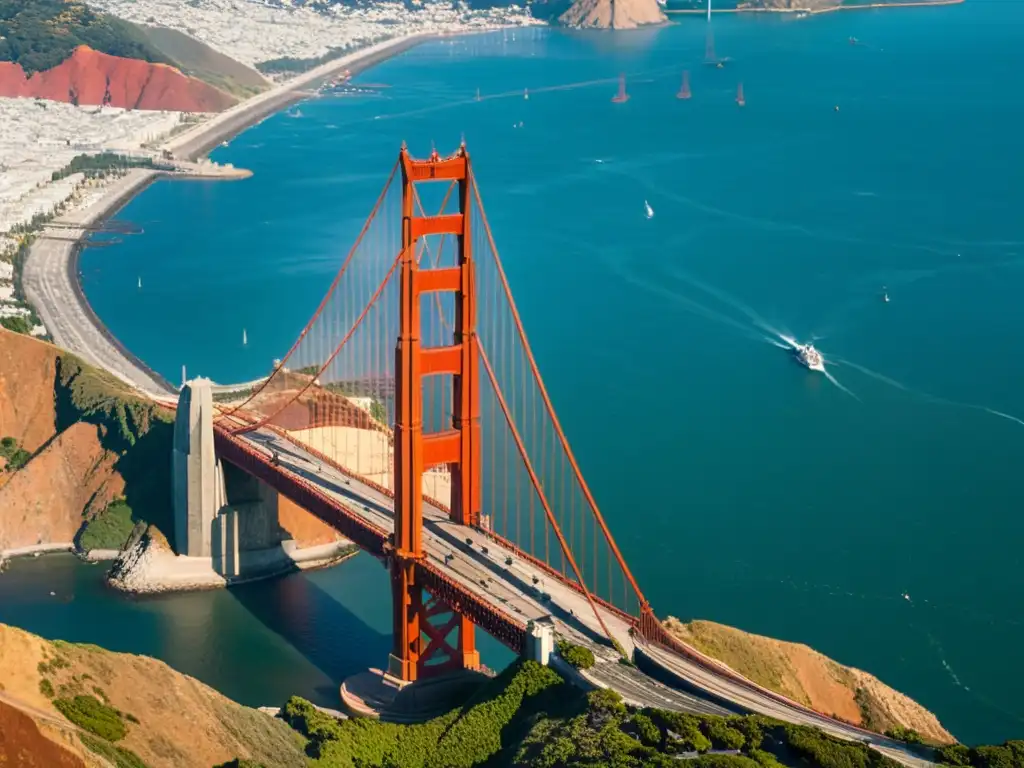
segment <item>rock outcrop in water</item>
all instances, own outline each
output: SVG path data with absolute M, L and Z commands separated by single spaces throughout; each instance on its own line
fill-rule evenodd
M 59 65 L 27 77 L 19 64 L 0 60 L 0 97 L 32 97 L 83 105 L 107 105 L 129 109 L 199 112 L 218 112 L 238 102 L 236 98 L 198 79 L 189 77 L 170 65 L 118 57 L 101 53 L 83 45 L 76 48 L 73 54 Z
M 559 19 L 562 24 L 570 27 L 604 29 L 633 29 L 638 27 L 663 23 L 668 20 L 656 0 L 576 0 L 573 4 Z

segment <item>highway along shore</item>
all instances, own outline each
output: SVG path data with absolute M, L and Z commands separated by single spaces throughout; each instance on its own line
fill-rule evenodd
M 154 167 L 136 167 L 113 179 L 71 209 L 55 218 L 33 237 L 17 276 L 26 298 L 57 345 L 78 355 L 86 362 L 103 369 L 145 395 L 167 402 L 177 397 L 177 387 L 150 368 L 119 341 L 90 307 L 79 280 L 78 257 L 84 240 L 157 178 L 200 178 L 208 180 L 239 180 L 252 175 L 249 171 L 211 163 L 202 156 L 212 148 L 268 116 L 312 95 L 318 84 L 341 70 L 355 74 L 425 41 L 445 35 L 417 33 L 390 39 L 331 61 L 287 81 L 215 115 L 169 138 L 162 146 Z

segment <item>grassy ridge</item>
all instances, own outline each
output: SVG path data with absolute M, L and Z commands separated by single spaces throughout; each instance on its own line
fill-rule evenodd
M 146 41 L 145 37 L 137 27 L 115 17 L 94 11 L 84 3 L 59 0 L 0 0 L 0 61 L 10 61 L 20 65 L 27 75 L 52 68 L 65 61 L 78 46 L 85 45 L 105 54 L 157 63 L 173 63 Z

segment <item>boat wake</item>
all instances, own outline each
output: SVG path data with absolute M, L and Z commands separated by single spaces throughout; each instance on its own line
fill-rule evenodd
M 1024 427 L 1024 420 L 1011 414 L 996 410 L 986 406 L 956 401 L 930 394 L 926 392 L 909 387 L 891 378 L 863 366 L 842 358 L 836 358 L 833 362 L 837 364 L 849 367 L 894 388 L 901 390 L 910 395 L 935 404 L 980 411 L 1015 423 Z
M 804 348 L 792 335 L 767 322 L 763 317 L 747 304 L 717 288 L 681 271 L 669 269 L 669 274 L 676 279 L 690 284 L 745 315 L 762 333 L 761 338 L 774 346 L 793 352 L 797 352 Z M 820 372 L 839 390 L 859 401 L 859 397 L 837 380 L 835 376 L 824 369 L 824 365 L 830 361 L 822 355 Z

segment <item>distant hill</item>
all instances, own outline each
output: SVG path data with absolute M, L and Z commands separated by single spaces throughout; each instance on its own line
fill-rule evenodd
M 79 46 L 85 45 L 96 51 L 110 55 L 153 63 L 174 63 L 149 43 L 137 27 L 110 15 L 96 12 L 83 3 L 58 0 L 0 0 L 0 60 L 19 64 L 27 76 L 53 68 L 67 60 Z
M 665 23 L 667 18 L 655 0 L 575 0 L 571 7 L 559 17 L 559 21 L 566 26 L 582 28 L 625 29 L 633 29 L 637 27 Z
M 270 84 L 260 73 L 201 42 L 179 31 L 159 26 L 153 27 L 147 26 L 139 28 L 148 43 L 167 59 L 176 63 L 183 73 L 201 80 L 237 97 L 247 98 L 268 88 Z
M 196 112 L 219 111 L 267 88 L 269 83 L 257 72 L 182 33 L 160 27 L 144 28 L 92 9 L 78 0 L 0 0 L 0 96 L 37 97 L 85 105 L 102 104 L 135 109 L 162 109 Z

